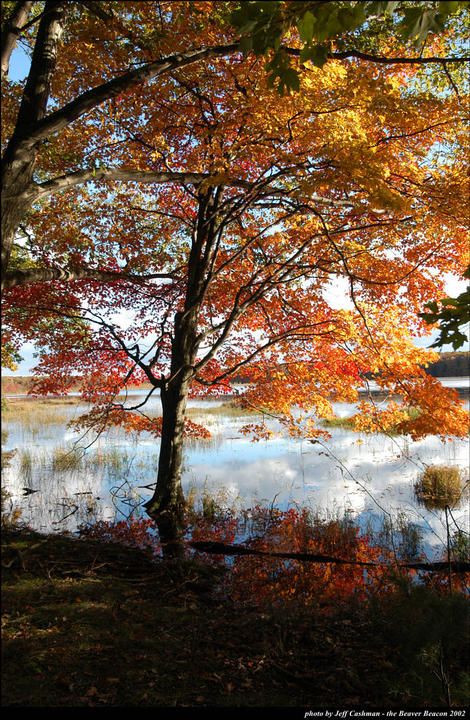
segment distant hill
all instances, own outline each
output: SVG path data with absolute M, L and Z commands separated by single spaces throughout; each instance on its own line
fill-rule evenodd
M 22 394 L 27 393 L 30 385 L 31 378 L 29 377 L 1 376 L 1 390 L 2 394 Z
M 441 353 L 438 361 L 427 368 L 427 373 L 435 377 L 455 377 L 470 376 L 470 352 L 466 352 L 449 352 Z

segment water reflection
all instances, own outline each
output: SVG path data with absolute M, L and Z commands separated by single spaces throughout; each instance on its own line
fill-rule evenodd
M 468 467 L 468 442 L 463 440 L 445 443 L 434 437 L 415 442 L 402 437 L 357 434 L 349 430 L 332 428 L 330 441 L 313 443 L 276 436 L 268 441 L 252 442 L 237 431 L 247 419 L 214 411 L 216 404 L 194 400 L 192 406 L 211 409 L 210 415 L 191 415 L 194 421 L 206 424 L 214 435 L 210 441 L 193 441 L 186 444 L 183 483 L 185 492 L 210 493 L 227 505 L 248 507 L 258 504 L 274 504 L 281 508 L 306 506 L 323 514 L 349 515 L 366 527 L 378 528 L 385 518 L 406 517 L 422 529 L 428 550 L 441 548 L 445 538 L 444 513 L 426 510 L 416 502 L 413 483 L 426 465 L 439 464 Z M 133 512 L 139 514 L 142 504 L 151 496 L 158 456 L 158 442 L 149 437 L 133 438 L 116 429 L 103 436 L 85 452 L 88 439 L 77 443 L 83 449 L 73 454 L 72 447 L 79 437 L 65 426 L 66 417 L 78 416 L 80 407 L 61 407 L 59 421 L 25 423 L 11 419 L 6 424 L 8 449 L 17 449 L 4 473 L 4 487 L 11 495 L 12 506 L 21 508 L 23 521 L 41 531 L 76 530 L 78 526 L 98 520 L 121 519 Z M 454 528 L 469 529 L 469 502 L 465 499 L 453 510 Z M 334 408 L 342 418 L 354 413 L 354 406 L 342 404 Z M 58 461 L 69 452 L 73 460 L 69 465 Z M 158 412 L 158 402 L 153 400 L 153 410 Z

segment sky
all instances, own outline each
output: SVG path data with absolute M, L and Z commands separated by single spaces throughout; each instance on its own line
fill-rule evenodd
M 35 349 L 33 343 L 26 343 L 20 351 L 23 360 L 18 365 L 17 371 L 2 368 L 2 375 L 7 376 L 21 376 L 30 375 L 38 361 L 34 356 Z M 23 79 L 27 74 L 29 67 L 29 59 L 21 47 L 17 47 L 12 54 L 9 71 L 9 77 L 15 81 Z M 335 278 L 335 283 L 327 293 L 327 297 L 332 307 L 337 308 L 346 308 L 350 306 L 346 279 L 343 284 Z M 466 281 L 449 275 L 445 279 L 445 289 L 448 296 L 455 297 L 464 291 L 466 287 Z M 436 330 L 432 335 L 416 340 L 416 346 L 425 348 L 429 347 L 439 335 Z M 444 346 L 438 350 L 442 352 L 453 350 L 452 346 Z M 459 350 L 469 350 L 469 341 Z

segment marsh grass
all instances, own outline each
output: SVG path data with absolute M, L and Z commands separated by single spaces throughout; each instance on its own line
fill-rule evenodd
M 31 438 L 36 438 L 38 435 L 43 434 L 55 426 L 62 427 L 66 425 L 70 420 L 73 413 L 73 408 L 77 406 L 77 402 L 66 398 L 62 399 L 58 399 L 44 401 L 26 400 L 22 400 L 8 401 L 2 409 L 2 422 L 7 432 L 9 428 L 16 425 L 20 428 L 23 433 L 28 433 Z
M 323 418 L 320 422 L 323 427 L 328 428 L 338 428 L 350 430 L 355 430 L 355 424 L 353 418 L 349 417 L 334 417 L 332 418 Z
M 82 456 L 76 451 L 72 449 L 71 450 L 60 448 L 53 449 L 51 465 L 53 471 L 60 472 L 68 472 L 76 470 L 80 468 L 82 464 Z
M 354 417 L 334 417 L 332 418 L 324 418 L 319 421 L 321 425 L 326 428 L 338 428 L 354 432 L 358 432 L 355 427 Z M 421 413 L 420 408 L 409 407 L 406 411 L 409 420 L 415 420 Z M 391 437 L 396 437 L 402 434 L 394 427 L 392 427 L 382 431 L 378 430 L 375 432 L 382 432 Z
M 199 417 L 221 417 L 234 418 L 243 417 L 249 415 L 262 415 L 262 410 L 244 406 L 232 400 L 228 402 L 201 407 L 196 406 L 187 408 L 186 413 L 189 418 Z
M 30 481 L 32 477 L 33 467 L 33 457 L 31 451 L 28 449 L 22 449 L 19 455 L 19 471 L 25 482 Z
M 447 506 L 452 506 L 460 501 L 464 487 L 464 481 L 462 471 L 457 466 L 433 465 L 426 468 L 424 472 L 419 477 L 415 485 L 415 492 L 418 502 L 422 503 L 427 509 L 443 509 Z
M 233 516 L 239 514 L 243 515 L 242 500 L 240 496 L 233 498 L 224 486 L 216 489 L 209 487 L 207 477 L 203 486 L 199 487 L 192 483 L 185 492 L 186 504 L 186 510 L 188 517 L 194 519 L 199 513 L 207 521 L 214 522 L 215 518 Z
M 211 432 L 210 437 L 196 437 L 192 436 L 186 437 L 184 442 L 186 450 L 192 449 L 205 448 L 207 449 L 212 448 L 220 448 L 224 442 L 224 438 L 222 432 Z
M 421 527 L 411 520 L 405 512 L 398 511 L 395 516 L 383 516 L 382 527 L 377 533 L 377 542 L 382 546 L 386 547 L 395 552 L 398 557 L 404 558 L 410 560 L 417 559 L 422 551 L 423 531 Z
M 105 468 L 114 474 L 122 473 L 128 467 L 129 463 L 132 459 L 129 453 L 125 450 L 121 450 L 115 447 L 104 448 L 100 447 L 96 451 L 85 456 L 85 461 L 87 465 L 93 468 Z

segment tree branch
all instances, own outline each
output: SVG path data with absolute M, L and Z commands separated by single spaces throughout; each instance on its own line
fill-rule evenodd
M 202 60 L 227 54 L 238 50 L 238 43 L 230 43 L 176 54 L 157 60 L 125 73 L 83 93 L 62 108 L 46 116 L 39 122 L 17 142 L 18 151 L 24 152 L 40 141 L 59 131 L 101 103 L 154 78 Z
M 81 170 L 62 176 L 58 177 L 46 182 L 32 186 L 27 192 L 32 196 L 33 201 L 87 182 L 106 181 L 121 181 L 160 184 L 170 183 L 198 185 L 210 178 L 210 173 L 172 172 L 163 172 L 132 170 L 111 169 L 97 169 Z M 225 179 L 223 184 L 251 188 L 251 183 L 236 179 Z
M 123 181 L 140 183 L 159 184 L 173 183 L 181 185 L 198 185 L 213 178 L 215 186 L 219 186 L 243 188 L 252 191 L 262 188 L 266 188 L 261 197 L 286 196 L 293 192 L 295 188 L 288 190 L 281 187 L 270 187 L 270 182 L 277 178 L 266 178 L 261 181 L 249 181 L 224 175 L 220 180 L 208 173 L 174 172 L 161 172 L 142 170 L 131 170 L 99 168 L 99 169 L 80 170 L 53 179 L 40 184 L 31 184 L 25 193 L 32 202 L 83 183 L 101 181 L 109 182 L 118 181 Z M 312 193 L 308 196 L 310 201 L 340 208 L 353 208 L 357 204 L 351 200 L 337 200 Z M 282 174 L 288 175 L 288 168 Z
M 96 269 L 82 267 L 80 268 L 33 268 L 25 270 L 19 269 L 11 270 L 5 273 L 4 288 L 11 288 L 20 285 L 41 282 L 60 281 L 87 280 L 95 280 L 107 282 L 112 281 L 121 281 L 139 283 L 145 283 L 152 280 L 159 279 L 174 279 L 170 273 L 159 273 L 144 275 L 137 275 L 116 271 L 107 271 Z
M 333 52 L 329 54 L 329 58 L 340 59 L 345 59 L 353 57 L 376 63 L 383 64 L 438 64 L 453 63 L 462 64 L 470 61 L 470 56 L 454 57 L 415 57 L 411 58 L 403 57 L 393 57 L 379 56 L 355 50 L 340 52 Z

